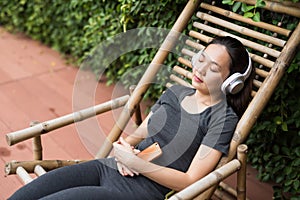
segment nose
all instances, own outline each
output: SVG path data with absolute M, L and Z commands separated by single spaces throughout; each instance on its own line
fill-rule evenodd
M 207 69 L 208 65 L 208 63 L 204 62 L 198 62 L 197 65 L 194 66 L 194 69 L 203 76 L 207 75 L 206 74 Z
M 203 76 L 207 75 L 206 74 L 207 67 L 209 66 L 209 63 L 207 59 L 207 56 L 204 56 L 205 52 L 203 51 L 201 51 L 199 52 L 193 56 L 191 62 L 192 60 L 192 65 L 195 70 Z

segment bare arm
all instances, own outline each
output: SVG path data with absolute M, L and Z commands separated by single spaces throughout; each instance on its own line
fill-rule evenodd
M 158 183 L 173 190 L 177 191 L 181 190 L 196 181 L 203 177 L 213 170 L 221 157 L 222 153 L 205 145 L 201 145 L 196 154 L 189 168 L 186 172 L 182 172 L 171 168 L 160 166 L 143 160 L 132 153 L 129 152 L 131 151 L 129 148 L 125 149 L 127 144 L 114 144 L 116 151 L 116 156 L 120 162 L 124 163 L 130 168 L 140 173 Z
M 160 167 L 156 166 L 152 163 L 150 163 L 149 168 L 158 169 L 158 170 L 149 171 L 144 173 L 140 172 L 145 176 L 160 184 L 172 189 L 176 191 L 180 191 L 196 181 L 202 178 L 214 169 L 220 158 L 222 153 L 216 150 L 211 148 L 204 145 L 201 145 L 191 164 L 189 168 L 186 172 L 182 172 L 177 170 L 165 167 Z
M 138 144 L 144 139 L 146 138 L 148 134 L 147 127 L 148 121 L 152 114 L 152 112 L 151 111 L 142 123 L 135 131 L 135 132 L 126 137 L 125 140 L 128 143 L 132 146 L 134 146 Z
M 132 148 L 138 144 L 144 139 L 146 138 L 148 134 L 147 127 L 148 121 L 150 117 L 152 114 L 152 112 L 151 111 L 142 123 L 131 135 L 127 136 L 124 142 L 122 136 L 119 140 L 120 142 L 121 140 L 124 144 L 125 142 L 128 148 L 129 146 L 132 151 Z M 132 176 L 137 175 L 140 173 L 132 169 L 128 168 L 128 166 L 121 162 L 117 161 L 117 159 L 116 158 L 117 163 L 117 167 L 119 172 L 122 176 Z M 139 152 L 138 151 L 134 151 L 135 154 Z

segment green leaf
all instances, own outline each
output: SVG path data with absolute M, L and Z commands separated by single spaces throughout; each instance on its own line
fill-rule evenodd
M 252 21 L 259 22 L 260 22 L 260 13 L 258 12 L 256 12 L 252 19 L 254 20 Z
M 288 175 L 292 172 L 293 168 L 288 166 L 286 168 L 285 166 L 284 173 L 286 173 Z M 286 182 L 288 186 L 290 183 L 288 182 L 292 180 L 290 180 Z
M 289 155 L 290 153 L 290 149 L 284 146 L 281 148 L 282 152 L 286 155 Z
M 274 145 L 272 148 L 272 149 L 275 154 L 279 154 L 279 146 L 278 145 Z
M 290 200 L 299 200 L 300 198 L 300 197 L 296 196 L 292 197 L 291 196 Z
M 274 119 L 275 124 L 280 125 L 282 124 L 282 118 L 280 116 L 276 116 Z
M 300 158 L 296 158 L 293 162 L 293 166 L 300 167 Z
M 254 14 L 251 12 L 246 12 L 246 14 L 245 12 L 243 16 L 247 18 L 252 18 Z
M 284 176 L 280 175 L 282 176 L 277 176 L 275 181 L 276 183 L 280 183 L 284 180 Z
M 265 7 L 266 4 L 265 1 L 261 0 L 257 0 L 255 6 L 258 7 Z
M 293 180 L 289 180 L 284 183 L 285 186 L 289 186 L 293 184 L 294 181 Z
M 248 6 L 247 4 L 243 3 L 242 5 L 242 9 L 240 9 L 244 12 L 248 12 L 255 8 L 255 6 Z
M 237 10 L 241 7 L 242 3 L 240 2 L 235 2 L 233 8 L 232 7 L 233 12 L 237 12 Z
M 223 4 L 232 5 L 234 4 L 234 0 L 222 0 L 222 2 Z
M 298 157 L 300 157 L 300 147 L 297 147 L 294 152 L 295 152 Z
M 270 180 L 270 174 L 266 174 L 266 175 L 262 177 L 262 181 L 265 182 Z
M 269 153 L 265 153 L 267 154 L 263 155 L 263 159 L 266 161 L 269 161 L 269 159 L 271 156 L 271 154 Z
M 282 130 L 284 131 L 288 131 L 288 127 L 286 122 L 283 122 L 281 126 Z

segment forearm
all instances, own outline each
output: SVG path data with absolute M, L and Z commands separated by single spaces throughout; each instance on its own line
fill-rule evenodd
M 158 183 L 166 187 L 176 191 L 179 191 L 196 181 L 195 177 L 190 176 L 188 173 L 182 172 L 178 170 L 162 166 L 157 165 L 153 163 L 145 161 L 139 158 L 134 158 L 136 159 L 130 160 L 132 161 L 129 167 L 130 167 L 135 170 L 141 174 Z
M 212 171 L 215 167 L 221 157 L 222 153 L 219 151 L 211 148 L 204 145 L 201 145 L 192 162 L 189 168 L 186 172 L 182 172 L 174 169 L 157 165 L 150 162 L 145 161 L 135 156 L 131 159 L 129 163 L 132 168 L 150 179 L 160 184 L 176 191 L 180 191 L 196 181 L 202 178 Z
M 144 138 L 142 138 L 142 137 L 138 135 L 132 134 L 133 135 L 128 135 L 125 139 L 125 141 L 131 145 L 131 146 L 135 146 L 141 142 Z
M 149 114 L 143 122 L 136 130 L 135 132 L 129 135 L 125 138 L 125 141 L 131 145 L 132 146 L 134 146 L 138 144 L 144 139 L 146 138 L 148 134 L 147 127 L 148 121 L 150 117 L 152 114 L 153 113 L 149 113 Z

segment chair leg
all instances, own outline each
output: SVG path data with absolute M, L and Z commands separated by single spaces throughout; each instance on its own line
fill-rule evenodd
M 245 200 L 246 198 L 246 171 L 247 153 L 247 149 L 248 149 L 247 145 L 246 145 L 243 144 L 238 146 L 237 157 L 238 159 L 241 163 L 241 167 L 237 174 L 237 199 L 240 200 Z
M 34 160 L 42 160 L 43 158 L 42 153 L 43 149 L 42 146 L 41 137 L 40 135 L 33 137 L 33 154 Z M 37 121 L 33 121 L 30 123 L 30 127 L 34 126 L 40 123 L 40 122 Z

